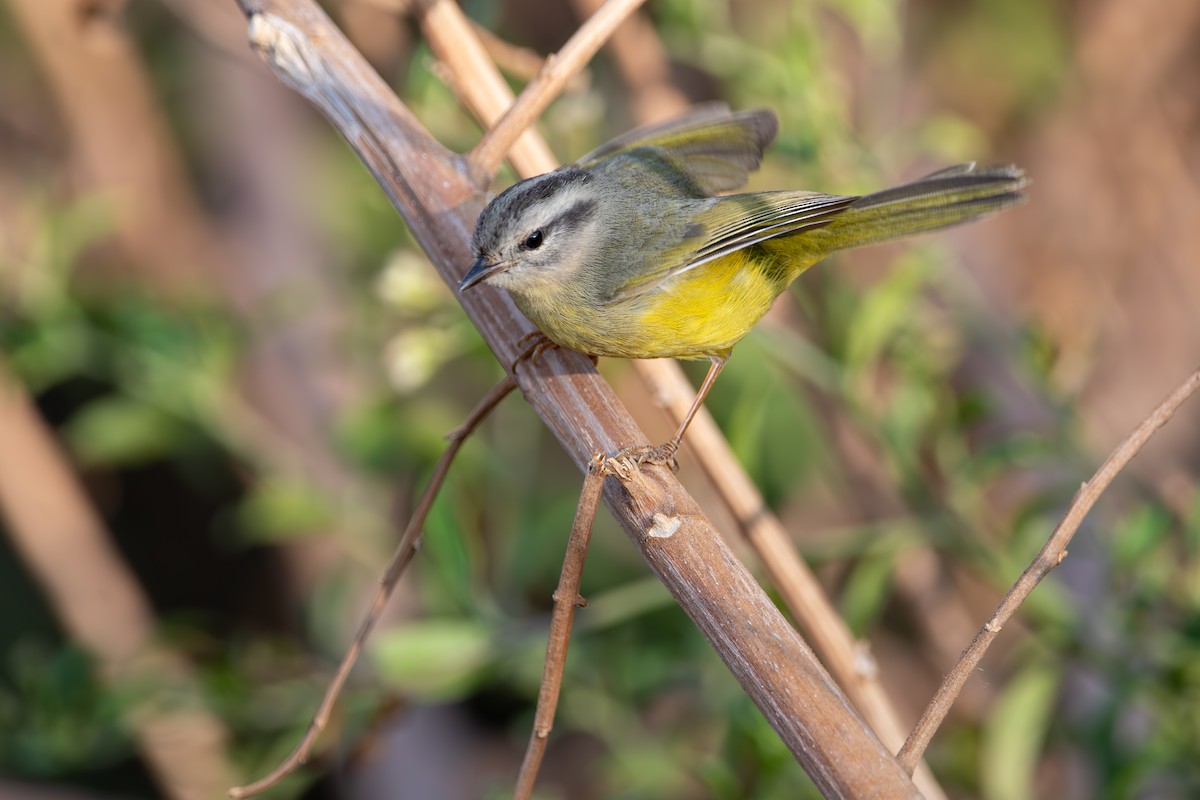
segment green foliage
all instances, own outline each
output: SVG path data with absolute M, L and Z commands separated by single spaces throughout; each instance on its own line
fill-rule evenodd
M 139 565 L 154 561 L 130 542 L 178 544 L 174 526 L 138 540 L 137 508 L 156 499 L 135 480 L 145 474 L 185 485 L 201 518 L 192 532 L 226 556 L 287 555 L 295 585 L 270 583 L 273 568 L 207 575 L 220 599 L 155 598 L 202 674 L 206 701 L 232 729 L 238 762 L 260 773 L 289 751 L 307 724 L 331 667 L 346 640 L 394 540 L 387 502 L 408 511 L 453 427 L 501 372 L 366 170 L 334 134 L 319 133 L 296 165 L 297 193 L 329 258 L 342 326 L 320 356 L 347 368 L 355 387 L 326 430 L 312 432 L 330 456 L 314 467 L 290 441 L 263 444 L 268 425 L 247 396 L 247 370 L 262 339 L 320 305 L 286 286 L 248 315 L 222 300 L 165 300 L 131 281 L 114 286 L 84 279 L 115 223 L 101 197 L 67 203 L 35 184 L 22 203 L 37 224 L 0 295 L 0 350 L 83 470 L 116 537 Z M 734 356 L 707 403 L 753 480 L 817 567 L 855 635 L 884 639 L 936 679 L 943 669 L 895 577 L 911 550 L 929 550 L 984 607 L 1020 573 L 1097 459 L 1083 449 L 1080 420 L 1047 379 L 1059 353 L 1048 333 L 999 316 L 940 238 L 836 259 L 807 273 Z M 1105 798 L 1200 795 L 1200 499 L 1189 514 L 1136 488 L 1098 513 L 1004 637 L 1015 646 L 985 673 L 982 709 L 966 708 L 935 740 L 929 761 L 953 797 L 1045 797 L 1047 776 L 1069 763 Z M 994 136 L 961 108 L 924 108 L 889 77 L 902 59 L 916 60 L 932 82 L 957 85 L 965 106 L 992 101 L 1009 110 L 997 129 L 1038 113 L 1060 94 L 1070 32 L 1059 7 L 1031 0 L 988 0 L 938 8 L 879 0 L 802 3 L 661 0 L 646 7 L 680 77 L 695 96 L 717 95 L 736 107 L 771 105 L 782 115 L 782 135 L 752 187 L 872 190 L 914 166 L 988 156 Z M 466 445 L 428 521 L 423 547 L 402 589 L 406 619 L 380 629 L 322 748 L 329 754 L 367 728 L 384 694 L 426 704 L 456 703 L 515 753 L 529 735 L 550 605 L 581 478 L 516 396 Z M 803 771 L 611 521 L 602 514 L 595 532 L 550 757 L 572 736 L 593 743 L 595 754 L 578 766 L 605 798 L 816 798 Z M 0 766 L 6 774 L 51 780 L 135 758 L 118 720 L 132 689 L 100 687 L 78 651 L 43 649 L 37 630 L 0 640 Z M 557 102 L 542 122 L 564 160 L 621 131 L 628 113 L 624 90 L 602 60 L 591 88 Z M 469 149 L 478 131 L 419 46 L 398 83 L 404 101 L 447 147 Z M 179 90 L 191 67 L 182 32 L 155 18 L 155 82 Z M 468 10 L 492 27 L 505 17 L 499 4 L 471 3 Z M 282 786 L 277 796 L 298 796 L 315 776 L 310 771 Z M 185 143 L 203 149 L 206 137 L 178 115 Z M 17 630 L 27 611 L 4 604 L 4 631 Z M 630 370 L 603 363 L 612 382 L 623 388 Z M 566 797 L 555 784 L 541 785 L 539 797 Z M 195 164 L 216 163 L 213 153 L 189 153 Z
M 131 745 L 120 723 L 121 708 L 128 700 L 101 687 L 93 680 L 90 660 L 76 648 L 64 648 L 54 651 L 27 643 L 9 650 L 4 667 L 7 681 L 0 685 L 0 766 L 7 775 L 48 779 L 61 774 L 105 767 L 128 756 Z
M 300 534 L 315 534 L 337 523 L 337 511 L 330 498 L 314 493 L 306 483 L 283 476 L 271 476 L 258 482 L 236 507 L 235 516 L 238 527 L 248 539 L 262 542 L 293 538 Z
M 1052 715 L 1061 677 L 1057 669 L 1048 665 L 1031 664 L 1011 679 L 984 726 L 981 759 L 982 796 L 991 800 L 1016 800 L 1035 796 L 1035 773 Z
M 105 465 L 116 466 L 152 462 L 166 456 L 181 445 L 181 439 L 186 433 L 185 426 L 152 406 L 109 395 L 91 402 L 74 416 L 63 432 L 74 454 L 84 465 Z
M 492 633 L 481 620 L 455 619 L 428 619 L 399 626 L 381 634 L 373 646 L 373 653 L 381 678 L 401 692 L 429 701 L 461 699 L 478 689 L 484 679 L 482 672 L 496 656 Z

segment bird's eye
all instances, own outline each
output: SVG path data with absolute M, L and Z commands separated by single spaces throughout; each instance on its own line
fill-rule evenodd
M 536 249 L 542 245 L 544 237 L 541 230 L 535 230 L 525 239 L 523 246 L 527 249 Z

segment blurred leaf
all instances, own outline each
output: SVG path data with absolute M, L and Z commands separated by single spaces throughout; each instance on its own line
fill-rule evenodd
M 386 476 L 434 463 L 447 448 L 445 434 L 462 420 L 445 401 L 432 398 L 411 398 L 401 402 L 389 397 L 350 411 L 341 419 L 335 434 L 339 450 L 363 469 Z M 472 458 L 469 450 L 457 456 L 462 460 Z M 456 460 L 455 470 L 460 469 L 461 461 Z
M 119 396 L 109 396 L 90 403 L 72 417 L 64 427 L 63 432 L 73 453 L 83 463 L 88 465 L 119 466 L 137 465 L 167 456 L 188 434 L 188 428 L 172 417 L 150 406 Z
M 484 583 L 476 579 L 468 549 L 467 533 L 462 530 L 455 518 L 454 509 L 462 507 L 460 503 L 455 503 L 446 493 L 455 491 L 453 486 L 445 486 L 442 494 L 435 502 L 426 521 L 422 552 L 427 568 L 426 575 L 433 573 L 443 594 L 450 600 L 450 607 L 444 610 L 466 611 L 476 607 L 475 593 Z
M 924 121 L 919 132 L 922 143 L 942 160 L 953 163 L 973 161 L 982 153 L 988 152 L 990 148 L 986 135 L 978 126 L 963 117 L 952 113 L 944 112 L 939 114 L 932 114 Z
M 820 417 L 807 399 L 776 365 L 775 342 L 753 335 L 739 347 L 706 403 L 725 432 L 731 446 L 769 503 L 779 503 L 826 463 L 828 449 L 819 427 Z
M 1135 509 L 1117 524 L 1111 535 L 1111 545 L 1114 561 L 1123 568 L 1134 567 L 1169 535 L 1173 522 L 1169 514 L 1158 505 L 1144 504 Z
M 628 623 L 648 613 L 674 607 L 674 601 L 665 586 L 656 577 L 650 576 L 631 580 L 623 584 L 589 595 L 586 613 L 581 613 L 576 617 L 575 629 L 596 632 L 612 626 Z
M 96 347 L 90 331 L 76 320 L 64 321 L 60 324 L 40 324 L 24 321 L 8 322 L 0 313 L 0 346 L 10 367 L 28 388 L 35 394 L 56 383 L 64 381 L 74 373 L 84 372 L 94 364 Z
M 399 690 L 426 700 L 450 700 L 463 698 L 480 683 L 486 668 L 498 655 L 493 633 L 483 621 L 460 619 L 432 619 L 411 623 L 379 634 L 369 651 L 383 679 Z
M 24 312 L 33 316 L 61 318 L 78 310 L 71 286 L 73 275 L 86 248 L 111 232 L 114 226 L 111 204 L 102 196 L 92 195 L 59 205 L 49 201 L 39 210 L 39 224 L 27 255 L 32 267 L 24 270 L 20 293 L 15 297 Z
M 894 264 L 889 274 L 874 285 L 863 297 L 862 303 L 848 332 L 845 353 L 846 369 L 852 372 L 863 369 L 877 360 L 888 345 L 893 342 L 899 331 L 912 323 L 914 315 L 920 314 L 924 303 L 921 295 L 928 282 L 930 272 L 927 261 L 920 256 L 909 253 Z
M 269 541 L 326 531 L 336 524 L 338 517 L 329 499 L 306 483 L 277 476 L 262 479 L 255 484 L 237 508 L 236 517 L 250 539 L 260 541 Z
M 846 623 L 857 636 L 865 635 L 873 622 L 877 620 L 889 596 L 891 585 L 891 575 L 894 568 L 894 559 L 889 556 L 863 559 L 855 566 L 843 590 L 838 604 Z
M 73 647 L 65 647 L 56 651 L 25 644 L 8 651 L 5 667 L 15 693 L 10 693 L 6 685 L 0 684 L 0 769 L 9 775 L 36 776 L 54 776 L 66 771 L 101 767 L 127 757 L 132 747 L 120 724 L 119 695 L 107 691 L 93 680 L 91 661 L 83 652 Z
M 1035 771 L 1053 713 L 1061 676 L 1056 668 L 1042 664 L 1031 664 L 1009 682 L 985 723 L 980 765 L 983 796 L 987 800 L 1025 800 L 1038 795 L 1034 790 Z

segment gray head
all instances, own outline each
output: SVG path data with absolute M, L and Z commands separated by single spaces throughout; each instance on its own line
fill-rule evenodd
M 591 229 L 599 223 L 598 192 L 593 184 L 596 178 L 583 169 L 571 166 L 517 183 L 492 200 L 480 215 L 471 245 L 477 260 L 460 284 L 461 291 L 482 282 L 512 290 L 530 289 L 545 281 L 558 282 L 583 264 L 588 250 L 583 244 L 594 240 Z

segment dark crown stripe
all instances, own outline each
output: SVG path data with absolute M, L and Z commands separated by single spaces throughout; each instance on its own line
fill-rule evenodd
M 546 227 L 552 229 L 576 230 L 585 224 L 596 215 L 599 206 L 595 200 L 582 200 L 577 203 L 550 222 Z
M 508 189 L 504 194 L 512 193 L 512 198 L 507 210 L 509 219 L 517 219 L 531 207 L 543 202 L 569 185 L 587 183 L 591 178 L 585 170 L 574 167 L 566 167 L 548 174 L 519 183 Z

